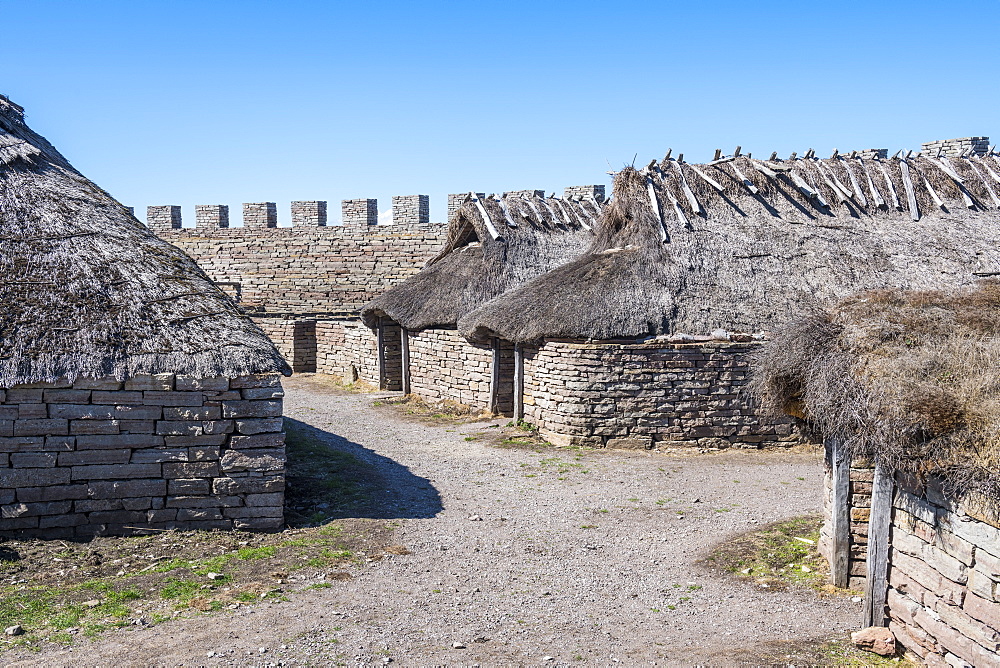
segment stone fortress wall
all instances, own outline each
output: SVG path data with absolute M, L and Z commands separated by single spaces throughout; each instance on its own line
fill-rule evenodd
M 372 197 L 341 201 L 342 225 L 329 225 L 327 201 L 294 201 L 289 208 L 291 227 L 280 227 L 276 202 L 242 203 L 242 227 L 234 226 L 228 204 L 195 206 L 195 227 L 184 227 L 181 207 L 175 205 L 147 206 L 146 225 L 161 238 L 182 249 L 253 318 L 275 344 L 296 372 L 324 372 L 396 390 L 398 379 L 379 371 L 376 336 L 358 320 L 357 313 L 366 302 L 418 272 L 446 244 L 447 222 L 431 222 L 429 197 L 425 195 L 392 196 L 392 224 L 378 224 L 378 201 Z M 604 198 L 604 185 L 567 187 L 562 196 Z M 448 216 L 459 208 L 469 193 L 448 195 Z M 387 351 L 390 362 L 398 356 L 398 333 L 390 332 L 385 345 L 396 349 Z M 545 196 L 544 190 L 522 190 L 513 194 Z

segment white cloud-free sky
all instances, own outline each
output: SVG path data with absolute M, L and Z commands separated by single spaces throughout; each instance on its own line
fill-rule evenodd
M 190 225 L 195 203 L 230 203 L 235 224 L 243 201 L 277 201 L 281 223 L 287 223 L 289 200 L 327 199 L 332 219 L 339 219 L 339 199 L 376 196 L 383 212 L 394 194 L 430 194 L 432 219 L 444 219 L 446 193 L 536 188 L 560 192 L 567 185 L 608 182 L 608 169 L 661 157 L 669 146 L 692 160 L 709 160 L 715 148 L 765 154 L 873 147 L 918 148 L 921 141 L 1000 132 L 997 121 L 999 50 L 994 39 L 1000 8 L 996 0 L 953 3 L 887 0 L 876 2 L 553 2 L 388 2 L 65 0 L 0 0 L 0 91 L 25 107 L 31 127 L 48 137 L 79 169 L 142 216 L 148 204 L 180 204 Z

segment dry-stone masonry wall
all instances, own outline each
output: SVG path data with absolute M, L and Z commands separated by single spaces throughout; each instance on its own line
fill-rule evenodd
M 989 137 L 967 137 L 947 140 L 938 140 L 922 144 L 922 152 L 936 156 L 940 150 L 942 155 L 954 157 L 958 156 L 967 151 L 979 155 L 986 155 L 989 148 Z
M 566 199 L 575 199 L 580 198 L 586 200 L 593 198 L 599 202 L 603 202 L 605 198 L 605 185 L 585 185 L 583 186 L 571 186 L 564 189 L 563 197 Z
M 256 229 L 246 227 L 210 230 L 182 229 L 157 230 L 158 235 L 181 249 L 194 259 L 207 274 L 230 294 L 238 297 L 239 305 L 251 311 L 264 311 L 281 314 L 309 314 L 355 311 L 379 294 L 417 272 L 445 243 L 447 228 L 442 223 L 416 226 L 390 225 L 365 227 L 338 226 Z
M 919 655 L 927 665 L 942 668 L 1000 666 L 1000 522 L 995 514 L 972 512 L 946 499 L 933 479 L 926 486 L 897 477 L 898 488 L 893 503 L 890 543 L 887 604 L 890 630 L 907 649 Z
M 228 205 L 196 205 L 196 227 L 200 229 L 223 229 L 229 227 L 229 209 Z
M 297 318 L 285 316 L 270 317 L 266 316 L 257 316 L 252 319 L 265 333 L 292 368 L 293 372 L 312 372 L 316 371 L 317 355 L 316 320 L 309 318 Z
M 862 590 L 866 582 L 868 532 L 874 469 L 866 462 L 857 460 L 852 463 L 849 476 L 850 512 L 848 570 L 848 588 Z M 824 479 L 824 517 L 827 518 L 821 529 L 818 551 L 831 563 L 833 552 L 833 540 L 831 518 L 833 514 L 833 479 L 830 461 L 826 461 L 826 475 Z
M 410 384 L 412 393 L 432 401 L 445 401 L 456 402 L 478 410 L 490 409 L 492 371 L 494 354 L 493 347 L 469 343 L 453 329 L 429 329 L 417 332 L 409 332 Z M 513 405 L 513 345 L 507 344 L 501 347 L 499 413 L 510 415 Z
M 864 159 L 886 159 L 888 156 L 888 149 L 866 149 L 857 151 L 858 156 Z
M 105 378 L 18 386 L 0 391 L 0 533 L 68 538 L 140 532 L 147 529 L 277 529 L 282 527 L 285 453 L 282 429 L 282 392 L 278 376 L 203 379 L 163 374 L 121 381 Z
M 545 197 L 545 190 L 519 190 L 517 191 L 508 191 L 503 193 L 503 196 L 522 197 Z
M 293 201 L 291 204 L 291 215 L 293 228 L 295 226 L 319 227 L 327 225 L 327 201 Z
M 262 202 L 258 203 L 243 203 L 243 222 L 245 228 L 258 230 L 277 227 L 277 211 L 276 204 L 272 202 Z
M 584 343 L 547 341 L 539 347 L 524 347 L 524 417 L 538 426 L 547 439 L 554 443 L 625 448 L 648 448 L 656 446 L 749 447 L 785 445 L 798 439 L 789 420 L 762 414 L 741 391 L 748 381 L 750 352 L 756 344 L 720 343 L 691 344 L 643 343 Z
M 429 195 L 413 195 L 411 196 L 392 196 L 392 220 L 394 224 L 412 225 L 419 224 L 428 224 L 430 220 Z
M 347 383 L 359 381 L 375 387 L 379 386 L 380 379 L 376 334 L 357 319 L 333 319 L 316 321 L 317 357 L 316 372 L 337 376 Z
M 372 226 L 377 225 L 378 221 L 377 199 L 353 199 L 342 201 L 342 221 L 344 225 L 357 226 Z
M 174 205 L 164 205 L 162 206 L 151 206 L 147 207 L 147 226 L 156 233 L 174 229 L 180 229 L 182 225 L 181 212 L 181 207 Z

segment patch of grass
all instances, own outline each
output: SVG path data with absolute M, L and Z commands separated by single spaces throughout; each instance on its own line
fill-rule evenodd
M 164 599 L 179 600 L 177 601 L 186 602 L 201 592 L 202 582 L 189 580 L 183 580 L 176 578 L 169 578 L 159 591 L 160 597 Z
M 332 588 L 332 584 L 328 582 L 321 582 L 319 583 L 314 583 L 309 585 L 304 589 L 308 590 L 325 589 Z
M 269 559 L 274 557 L 277 553 L 277 548 L 274 546 L 263 546 L 259 547 L 252 547 L 240 548 L 237 552 L 238 557 L 243 560 L 248 560 Z
M 716 548 L 705 560 L 709 564 L 742 577 L 749 578 L 773 590 L 779 590 L 791 585 L 807 586 L 819 590 L 830 591 L 831 587 L 827 584 L 828 566 L 817 550 L 822 517 L 818 515 L 808 515 L 775 523 L 737 537 Z
M 370 502 L 381 487 L 374 469 L 352 454 L 341 450 L 322 438 L 319 431 L 293 419 L 285 418 L 287 460 L 285 521 L 292 527 L 318 526 L 335 517 L 354 516 Z

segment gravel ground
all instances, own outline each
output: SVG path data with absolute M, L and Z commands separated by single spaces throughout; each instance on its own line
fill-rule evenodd
M 772 591 L 713 572 L 697 562 L 715 545 L 758 526 L 820 509 L 822 465 L 817 455 L 745 451 L 691 457 L 644 452 L 504 449 L 473 436 L 490 423 L 433 426 L 402 418 L 391 410 L 372 408 L 372 396 L 336 392 L 304 377 L 286 380 L 286 415 L 329 433 L 330 442 L 359 456 L 379 470 L 386 488 L 370 516 L 396 519 L 399 526 L 395 540 L 413 552 L 353 568 L 354 579 L 293 596 L 289 602 L 267 603 L 229 613 L 179 618 L 153 627 L 108 632 L 92 643 L 3 656 L 9 665 L 69 666 L 328 665 L 332 663 L 426 665 L 624 664 L 663 665 L 726 664 L 728 658 L 776 642 L 802 643 L 842 635 L 856 627 L 861 605 L 803 590 Z

